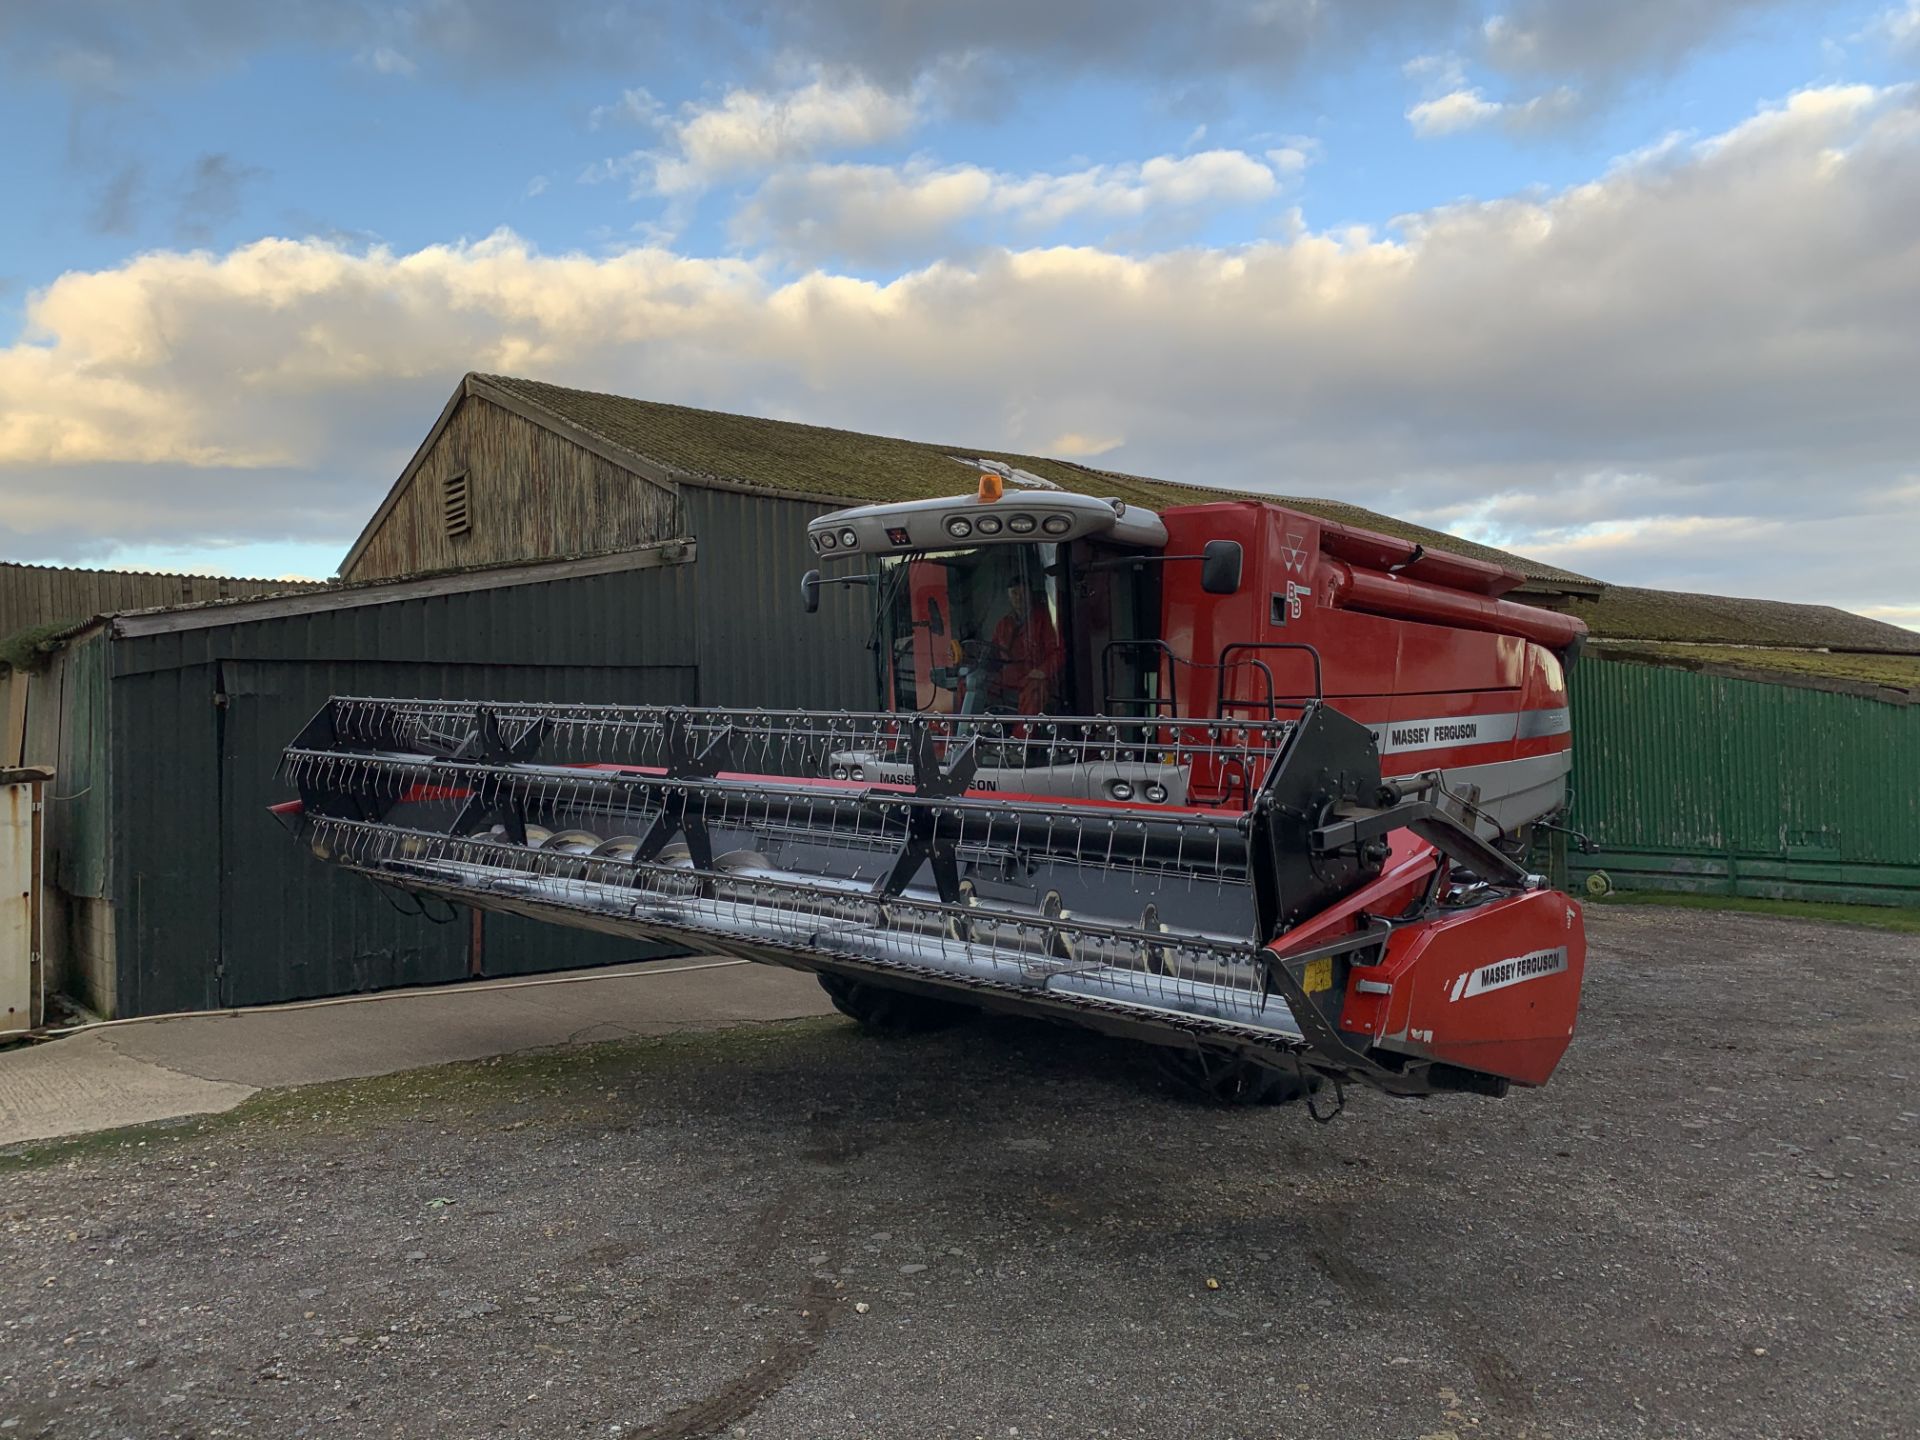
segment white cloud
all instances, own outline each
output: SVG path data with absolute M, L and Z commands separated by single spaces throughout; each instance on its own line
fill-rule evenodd
M 240 538 L 299 526 L 351 538 L 464 369 L 503 370 L 645 396 L 992 447 L 1042 449 L 1125 436 L 1109 463 L 1139 473 L 1348 498 L 1402 514 L 1432 514 L 1622 580 L 1867 606 L 1920 604 L 1912 556 L 1920 427 L 1910 378 L 1920 371 L 1920 272 L 1911 261 L 1920 201 L 1920 107 L 1911 91 L 1807 91 L 1721 135 L 1622 163 L 1558 194 L 1453 205 L 1406 219 L 1392 235 L 1307 230 L 1253 245 L 1124 254 L 1092 246 L 979 250 L 879 280 L 641 248 L 609 256 L 543 255 L 510 235 L 404 253 L 274 239 L 220 254 L 145 254 L 108 270 L 70 273 L 27 299 L 27 335 L 0 351 L 0 535 L 35 532 L 35 554 L 141 530 Z M 948 213 L 1020 196 L 1006 218 L 1066 203 L 1074 215 L 1127 216 L 1142 193 L 1220 194 L 1193 173 L 1141 167 L 1120 177 L 957 177 Z
M 1465 67 L 1461 57 L 1452 53 L 1418 55 L 1405 62 L 1400 69 L 1406 77 L 1420 82 L 1429 89 L 1445 92 L 1460 90 L 1467 87 Z
M 1570 120 L 1583 110 L 1579 91 L 1568 85 L 1561 85 L 1523 99 L 1494 99 L 1468 80 L 1466 64 L 1459 55 L 1450 52 L 1417 56 L 1401 65 L 1403 75 L 1419 84 L 1423 97 L 1404 113 L 1416 135 L 1425 138 L 1443 137 L 1494 124 L 1509 134 L 1526 134 L 1545 130 Z M 1504 23 L 1497 16 L 1491 25 Z
M 814 155 L 826 150 L 856 148 L 895 138 L 911 127 L 916 119 L 912 102 L 859 79 L 838 85 L 819 79 L 804 87 L 775 98 L 744 90 L 730 91 L 719 106 L 693 112 L 675 131 L 686 164 L 704 175 L 739 174 Z
M 657 123 L 661 114 L 661 107 L 648 90 L 642 87 L 624 89 L 618 101 L 593 107 L 588 113 L 588 129 L 595 130 L 619 124 L 649 126 Z
M 1904 6 L 1897 5 L 1881 13 L 1870 28 L 1870 33 L 1878 36 L 1896 55 L 1905 56 L 1920 55 L 1920 0 L 1907 0 Z
M 1578 96 L 1570 88 L 1562 87 L 1518 102 L 1489 100 L 1478 88 L 1460 88 L 1415 104 L 1405 113 L 1416 134 L 1426 138 L 1444 136 L 1496 122 L 1510 132 L 1526 132 L 1543 128 L 1574 113 Z
M 1692 153 L 1709 159 L 1724 151 L 1736 156 L 1759 153 L 1784 146 L 1806 149 L 1817 144 L 1840 145 L 1853 134 L 1864 117 L 1886 110 L 1893 99 L 1902 102 L 1891 113 L 1882 133 L 1903 133 L 1908 139 L 1918 111 L 1914 108 L 1915 93 L 1912 87 L 1881 87 L 1861 84 L 1810 88 L 1793 93 L 1784 102 L 1763 106 L 1753 116 L 1719 135 L 1697 141 Z M 1822 152 L 1823 159 L 1841 160 L 1839 153 Z
M 717 182 L 755 174 L 831 152 L 860 149 L 899 138 L 913 128 L 919 117 L 915 98 L 881 88 L 860 77 L 818 74 L 807 84 L 775 95 L 736 87 L 712 105 L 687 104 L 675 117 L 664 116 L 645 91 L 627 91 L 619 105 L 595 110 L 591 118 L 596 125 L 618 118 L 652 124 L 662 131 L 662 143 L 609 164 L 603 175 L 621 171 L 633 175 L 636 192 L 673 197 L 694 194 Z
M 1139 165 L 1099 166 L 1064 175 L 1040 174 L 1017 180 L 1002 180 L 996 185 L 992 204 L 1030 224 L 1045 227 L 1084 216 L 1105 220 L 1138 219 L 1160 209 L 1253 203 L 1271 197 L 1279 184 L 1268 164 L 1235 150 L 1211 150 L 1190 155 L 1154 157 Z
M 1424 136 L 1444 135 L 1475 127 L 1492 119 L 1502 112 L 1503 107 L 1500 103 L 1487 100 L 1478 89 L 1458 89 L 1436 98 L 1417 103 L 1405 113 L 1417 134 Z
M 411 78 L 417 71 L 417 64 L 406 55 L 388 46 L 383 45 L 374 47 L 363 55 L 363 64 L 377 74 Z
M 1279 193 L 1285 178 L 1305 167 L 1307 157 L 1298 149 L 1273 150 L 1265 160 L 1234 149 L 1155 157 L 1139 164 L 1103 165 L 1067 173 L 1012 176 L 975 166 L 817 165 L 774 174 L 736 215 L 732 232 L 739 243 L 769 247 L 808 260 L 845 257 L 864 262 L 918 257 L 943 249 L 971 222 L 1008 224 L 1029 237 L 1081 222 L 1105 225 L 1148 223 L 1184 213 L 1265 202 Z
M 804 262 L 837 256 L 860 262 L 887 262 L 924 257 L 953 243 L 960 227 L 984 213 L 999 183 L 994 173 L 972 165 L 937 169 L 912 164 L 902 167 L 867 165 L 824 165 L 801 168 L 771 177 L 733 218 L 730 230 L 737 244 L 770 249 Z
M 1048 455 L 1072 459 L 1092 458 L 1120 448 L 1125 442 L 1124 435 L 1089 435 L 1074 431 L 1066 431 L 1057 435 L 1043 447 Z

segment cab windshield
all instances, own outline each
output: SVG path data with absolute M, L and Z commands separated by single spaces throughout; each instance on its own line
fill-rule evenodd
M 882 687 L 895 710 L 960 714 L 1063 713 L 1067 679 L 1061 601 L 1061 548 L 1051 543 L 993 545 L 881 558 L 877 634 Z

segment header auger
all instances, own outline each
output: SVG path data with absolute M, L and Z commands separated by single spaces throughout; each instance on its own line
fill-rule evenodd
M 334 698 L 285 752 L 283 774 L 300 795 L 280 813 L 320 858 L 418 895 L 817 972 L 840 1008 L 884 1029 L 932 1024 L 972 1006 L 1036 1013 L 1155 1043 L 1176 1071 L 1224 1099 L 1286 1098 L 1334 1080 L 1410 1095 L 1545 1083 L 1572 1034 L 1584 957 L 1580 907 L 1523 867 L 1527 827 L 1561 804 L 1568 741 L 1562 664 L 1583 629 L 1576 621 L 1497 598 L 1518 576 L 1252 502 L 1151 514 L 1063 491 L 979 496 L 839 512 L 810 527 L 816 553 L 865 562 L 857 580 L 875 587 L 876 678 L 893 709 L 852 713 Z

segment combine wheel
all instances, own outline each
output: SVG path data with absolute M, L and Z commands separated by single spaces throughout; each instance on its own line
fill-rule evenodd
M 817 978 L 834 1006 L 870 1032 L 883 1035 L 906 1035 L 946 1028 L 975 1014 L 974 1007 L 822 972 Z
M 1223 1106 L 1277 1105 L 1295 1101 L 1319 1090 L 1321 1082 L 1316 1079 L 1303 1083 L 1292 1074 L 1261 1065 L 1242 1055 L 1227 1056 L 1202 1049 L 1154 1045 L 1150 1047 L 1157 1070 L 1189 1095 Z

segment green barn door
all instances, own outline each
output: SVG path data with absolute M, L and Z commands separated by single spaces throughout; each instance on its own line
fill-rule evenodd
M 215 704 L 220 707 L 220 942 L 221 1004 L 239 1006 L 459 979 L 467 973 L 469 930 L 464 910 L 451 923 L 436 924 L 412 911 L 409 901 L 312 859 L 267 810 L 292 794 L 277 781 L 278 756 L 330 693 L 351 693 L 370 676 L 353 674 L 357 667 L 292 661 L 221 661 Z

